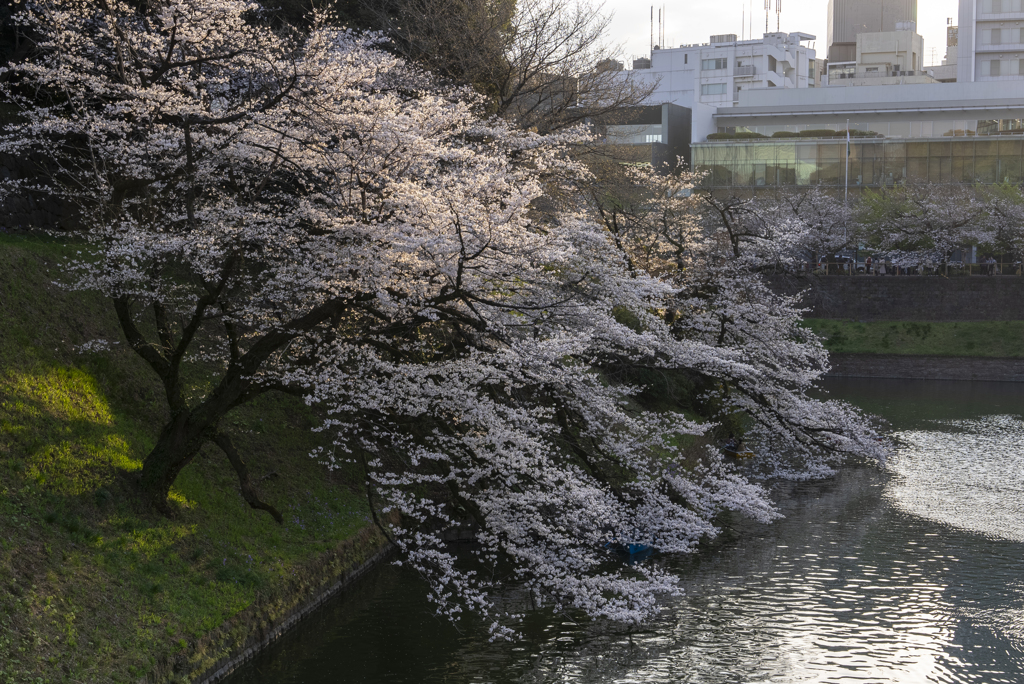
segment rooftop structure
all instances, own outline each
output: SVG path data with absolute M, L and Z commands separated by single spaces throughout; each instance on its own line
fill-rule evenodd
M 947 25 L 946 53 L 941 65 L 936 65 L 928 68 L 927 71 L 932 77 L 941 82 L 957 82 L 958 60 L 958 26 L 952 25 Z
M 923 37 L 916 33 L 916 25 L 912 22 L 898 22 L 896 31 L 858 34 L 856 40 L 856 60 L 852 62 L 829 62 L 827 85 L 834 86 L 891 85 L 913 83 L 929 83 L 937 81 L 923 70 Z
M 917 0 L 829 0 L 827 22 L 828 61 L 833 62 L 856 62 L 856 51 L 857 35 L 864 33 L 880 33 L 896 31 L 898 22 L 917 22 Z

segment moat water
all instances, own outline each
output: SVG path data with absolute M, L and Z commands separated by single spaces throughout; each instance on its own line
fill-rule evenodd
M 774 495 L 785 518 L 770 525 L 739 523 L 726 541 L 692 558 L 651 558 L 677 568 L 685 595 L 667 601 L 655 621 L 637 630 L 534 611 L 528 616 L 518 643 L 489 643 L 484 626 L 470 622 L 457 628 L 434 616 L 418 577 L 391 565 L 382 565 L 234 675 L 229 684 L 442 683 L 446 684 L 663 683 L 737 684 L 978 682 L 983 684 L 1024 683 L 1024 384 L 878 380 L 829 380 L 825 389 L 889 420 L 900 447 L 886 467 L 850 467 L 828 481 L 781 485 Z

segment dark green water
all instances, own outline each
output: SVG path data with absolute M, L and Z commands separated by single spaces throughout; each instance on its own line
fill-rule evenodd
M 489 643 L 481 626 L 471 623 L 456 628 L 434 617 L 417 577 L 389 565 L 380 568 L 228 679 L 231 684 L 466 683 L 670 683 L 731 684 L 976 682 L 987 684 L 1024 682 L 1024 396 L 1024 384 L 833 379 L 827 390 L 889 419 L 900 442 L 898 454 L 883 468 L 851 467 L 826 482 L 786 484 L 775 495 L 785 519 L 770 525 L 741 523 L 730 540 L 694 558 L 656 558 L 680 571 L 685 596 L 666 602 L 657 620 L 639 630 L 532 612 L 517 643 Z M 514 590 L 504 600 L 518 600 Z

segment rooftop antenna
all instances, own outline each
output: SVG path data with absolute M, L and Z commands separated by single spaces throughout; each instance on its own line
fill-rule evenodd
M 766 34 L 769 30 L 769 14 L 772 7 L 772 0 L 765 0 L 766 23 L 765 28 Z M 781 0 L 774 0 L 775 4 L 775 10 L 777 18 L 777 32 L 780 32 Z
M 746 17 L 745 15 L 746 11 L 746 7 L 742 7 L 741 30 L 741 41 L 745 39 L 744 33 L 746 29 Z
M 664 5 L 658 12 L 658 21 L 659 29 L 658 33 L 659 39 L 659 43 L 663 49 L 666 47 L 665 43 L 666 15 L 667 13 Z
M 651 9 L 651 27 L 650 50 L 650 54 L 653 58 L 653 48 L 654 44 L 653 40 L 654 32 L 654 7 L 652 4 Z

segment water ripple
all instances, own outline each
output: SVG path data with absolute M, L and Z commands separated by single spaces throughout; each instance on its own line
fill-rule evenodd
M 778 504 L 786 518 L 768 526 L 735 521 L 736 538 L 696 558 L 649 560 L 673 566 L 683 578 L 684 596 L 665 604 L 655 623 L 633 630 L 543 613 L 530 613 L 523 626 L 524 640 L 513 644 L 488 644 L 485 631 L 469 624 L 459 631 L 432 617 L 416 577 L 405 569 L 383 568 L 359 584 L 358 590 L 289 637 L 232 679 L 230 684 L 347 684 L 351 683 L 504 684 L 996 684 L 1024 682 L 1024 434 L 1024 422 L 1018 416 L 994 415 L 963 420 L 927 422 L 917 405 L 915 417 L 898 431 L 899 451 L 884 471 L 864 467 L 845 470 L 830 482 L 789 484 L 778 492 Z M 890 384 L 879 394 L 889 401 L 905 387 Z

